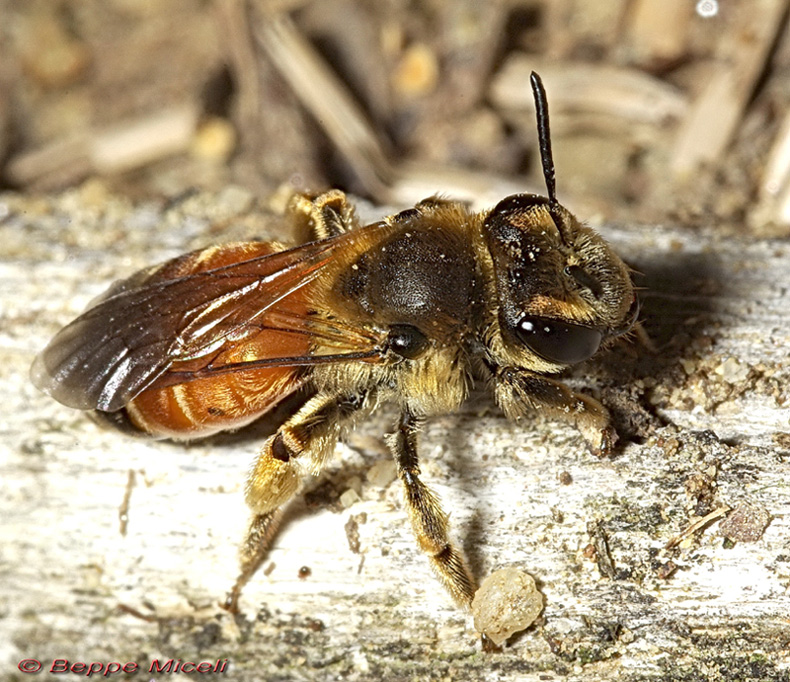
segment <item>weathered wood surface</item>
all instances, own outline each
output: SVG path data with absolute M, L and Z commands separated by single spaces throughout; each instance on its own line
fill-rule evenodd
M 98 427 L 84 415 L 59 406 L 28 384 L 27 371 L 35 351 L 115 277 L 205 243 L 261 234 L 260 222 L 243 192 L 193 198 L 174 207 L 135 206 L 85 190 L 50 199 L 0 198 L 0 379 L 6 407 L 0 415 L 2 554 L 0 589 L 0 650 L 4 679 L 31 679 L 16 671 L 20 659 L 87 661 L 137 663 L 145 671 L 152 659 L 229 660 L 225 680 L 789 679 L 790 605 L 790 414 L 787 389 L 790 340 L 790 243 L 748 242 L 670 227 L 600 229 L 642 276 L 645 324 L 660 351 L 654 355 L 635 346 L 617 345 L 568 380 L 598 392 L 616 413 L 624 441 L 613 460 L 592 458 L 572 428 L 537 417 L 520 424 L 507 423 L 485 395 L 476 395 L 462 413 L 434 419 L 425 430 L 422 446 L 424 472 L 450 512 L 454 536 L 466 547 L 479 577 L 505 565 L 517 565 L 535 575 L 547 601 L 542 621 L 512 640 L 502 654 L 482 655 L 470 619 L 455 609 L 413 543 L 397 483 L 380 484 L 387 457 L 382 439 L 396 415 L 386 408 L 348 439 L 307 503 L 296 502 L 270 556 L 269 570 L 257 576 L 243 595 L 241 616 L 234 618 L 217 606 L 236 575 L 236 547 L 247 521 L 240 488 L 261 436 L 251 431 L 190 445 L 133 439 Z M 670 551 L 664 546 L 699 515 L 747 504 L 772 516 L 758 541 L 725 543 L 717 520 Z M 128 522 L 123 535 L 119 513 L 128 490 Z M 134 679 L 180 679 L 141 671 Z

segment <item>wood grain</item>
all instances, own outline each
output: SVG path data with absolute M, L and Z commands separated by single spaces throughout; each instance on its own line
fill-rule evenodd
M 236 576 L 236 548 L 247 522 L 241 494 L 245 473 L 263 436 L 260 428 L 189 445 L 135 439 L 107 430 L 35 391 L 26 376 L 35 351 L 112 279 L 194 247 L 239 236 L 252 219 L 245 208 L 226 209 L 221 196 L 201 195 L 175 207 L 133 206 L 112 197 L 93 202 L 84 190 L 48 198 L 0 197 L 1 378 L 7 408 L 0 415 L 2 554 L 0 645 L 6 679 L 22 679 L 15 669 L 21 659 L 89 661 L 137 662 L 144 671 L 152 660 L 229 661 L 227 679 L 246 680 L 751 679 L 788 679 L 790 571 L 788 356 L 790 345 L 790 245 L 780 241 L 741 241 L 664 225 L 600 228 L 640 275 L 645 326 L 659 350 L 653 355 L 637 344 L 615 346 L 568 379 L 597 392 L 615 413 L 622 439 L 613 460 L 593 459 L 573 429 L 538 417 L 508 424 L 485 395 L 477 393 L 461 413 L 435 419 L 426 427 L 422 444 L 424 478 L 434 486 L 451 515 L 453 534 L 467 549 L 478 577 L 512 564 L 534 575 L 547 603 L 540 622 L 512 640 L 501 654 L 483 655 L 469 618 L 455 610 L 412 540 L 397 484 L 379 484 L 384 436 L 395 420 L 395 410 L 385 408 L 338 448 L 334 464 L 306 497 L 290 509 L 265 571 L 248 586 L 236 619 L 218 606 Z M 719 507 L 753 507 L 770 515 L 770 523 L 755 542 L 727 542 L 717 531 L 719 519 L 668 550 L 665 545 L 698 518 Z

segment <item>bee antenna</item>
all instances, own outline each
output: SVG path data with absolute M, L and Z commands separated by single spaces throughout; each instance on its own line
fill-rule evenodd
M 551 206 L 557 204 L 555 180 L 555 170 L 551 146 L 548 106 L 546 94 L 542 81 L 538 74 L 533 71 L 530 77 L 531 84 L 535 103 L 540 150 L 543 173 Z
M 535 103 L 540 151 L 543 171 L 549 202 L 547 208 L 556 226 L 562 241 L 566 246 L 570 246 L 573 240 L 565 225 L 559 210 L 560 206 L 556 198 L 555 170 L 552 152 L 547 99 L 545 90 L 541 79 L 537 73 L 533 71 L 530 78 Z

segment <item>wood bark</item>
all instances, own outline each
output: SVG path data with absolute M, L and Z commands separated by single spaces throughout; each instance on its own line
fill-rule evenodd
M 786 241 L 752 241 L 668 226 L 601 227 L 601 231 L 637 272 L 642 292 L 644 325 L 658 350 L 653 353 L 636 342 L 617 344 L 568 376 L 568 382 L 600 396 L 613 412 L 622 438 L 613 459 L 596 460 L 571 427 L 540 416 L 508 423 L 484 393 L 476 393 L 461 412 L 432 419 L 421 443 L 424 478 L 437 491 L 479 579 L 502 566 L 515 565 L 534 575 L 547 603 L 541 619 L 497 654 L 483 654 L 469 616 L 455 609 L 413 541 L 397 481 L 392 482 L 383 436 L 394 425 L 396 410 L 385 407 L 341 444 L 330 467 L 290 509 L 263 571 L 247 586 L 236 618 L 219 607 L 236 575 L 236 552 L 248 520 L 241 495 L 245 473 L 264 435 L 264 427 L 190 444 L 138 439 L 100 428 L 84 414 L 62 407 L 33 388 L 26 373 L 37 349 L 113 279 L 201 244 L 260 234 L 257 213 L 238 195 L 200 196 L 175 207 L 133 206 L 114 198 L 93 200 L 85 190 L 46 199 L 3 195 L 0 235 L 2 310 L 0 373 L 6 405 L 0 416 L 2 551 L 0 646 L 5 679 L 28 679 L 16 669 L 21 659 L 38 659 L 46 672 L 56 661 L 138 663 L 137 679 L 180 679 L 176 674 L 148 673 L 151 662 L 229 660 L 224 679 L 249 680 L 790 679 L 790 567 L 788 357 L 790 346 L 790 249 Z M 685 536 L 683 530 L 713 511 L 711 522 Z

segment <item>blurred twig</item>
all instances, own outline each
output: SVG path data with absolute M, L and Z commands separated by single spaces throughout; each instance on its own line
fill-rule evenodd
M 395 164 L 391 161 L 384 144 L 344 84 L 303 36 L 286 15 L 266 16 L 258 25 L 254 34 L 260 45 L 303 104 L 350 163 L 366 191 L 379 202 L 399 205 L 411 204 L 439 191 L 481 205 L 487 205 L 508 194 L 526 190 L 524 185 L 495 175 L 407 161 Z
M 757 226 L 767 224 L 790 225 L 790 113 L 786 113 L 784 118 L 771 148 L 760 185 L 757 204 L 750 216 L 751 222 Z
M 783 28 L 790 3 L 786 0 L 758 0 L 742 12 L 744 23 L 737 32 L 726 32 L 719 43 L 719 54 L 711 69 L 707 84 L 679 129 L 672 156 L 671 169 L 676 178 L 682 182 L 703 163 L 719 160 L 735 134 L 774 44 L 777 35 Z
M 694 16 L 694 2 L 690 0 L 663 0 L 659 2 L 652 0 L 636 0 L 631 4 L 624 39 L 630 53 L 648 66 L 659 66 L 678 62 L 689 50 L 689 29 Z
M 257 24 L 254 37 L 304 106 L 316 119 L 329 137 L 351 163 L 360 180 L 374 196 L 384 194 L 384 189 L 393 173 L 383 149 L 382 143 L 367 122 L 365 116 L 344 85 L 296 28 L 291 20 L 285 15 L 266 15 Z
M 675 88 L 650 75 L 635 69 L 567 62 L 553 64 L 539 58 L 517 55 L 508 60 L 495 78 L 491 87 L 491 96 L 496 105 L 504 109 L 512 108 L 534 110 L 532 95 L 528 86 L 529 74 L 533 69 L 540 73 L 550 95 L 553 115 L 582 111 L 596 113 L 633 123 L 661 123 L 682 118 L 688 107 L 686 97 Z
M 23 152 L 12 158 L 6 169 L 6 177 L 15 184 L 45 188 L 55 187 L 78 182 L 92 173 L 103 173 L 110 174 L 124 172 L 162 158 L 187 150 L 194 136 L 199 120 L 199 108 L 196 103 L 167 109 L 152 115 L 122 122 L 111 128 L 74 134 L 70 137 L 60 138 L 41 148 Z
M 248 135 L 254 129 L 262 113 L 259 73 L 256 56 L 249 25 L 249 21 L 245 0 L 215 0 L 216 17 L 224 35 L 224 41 L 236 83 L 238 98 L 237 104 L 239 125 L 242 133 L 248 139 L 254 139 L 254 135 Z

